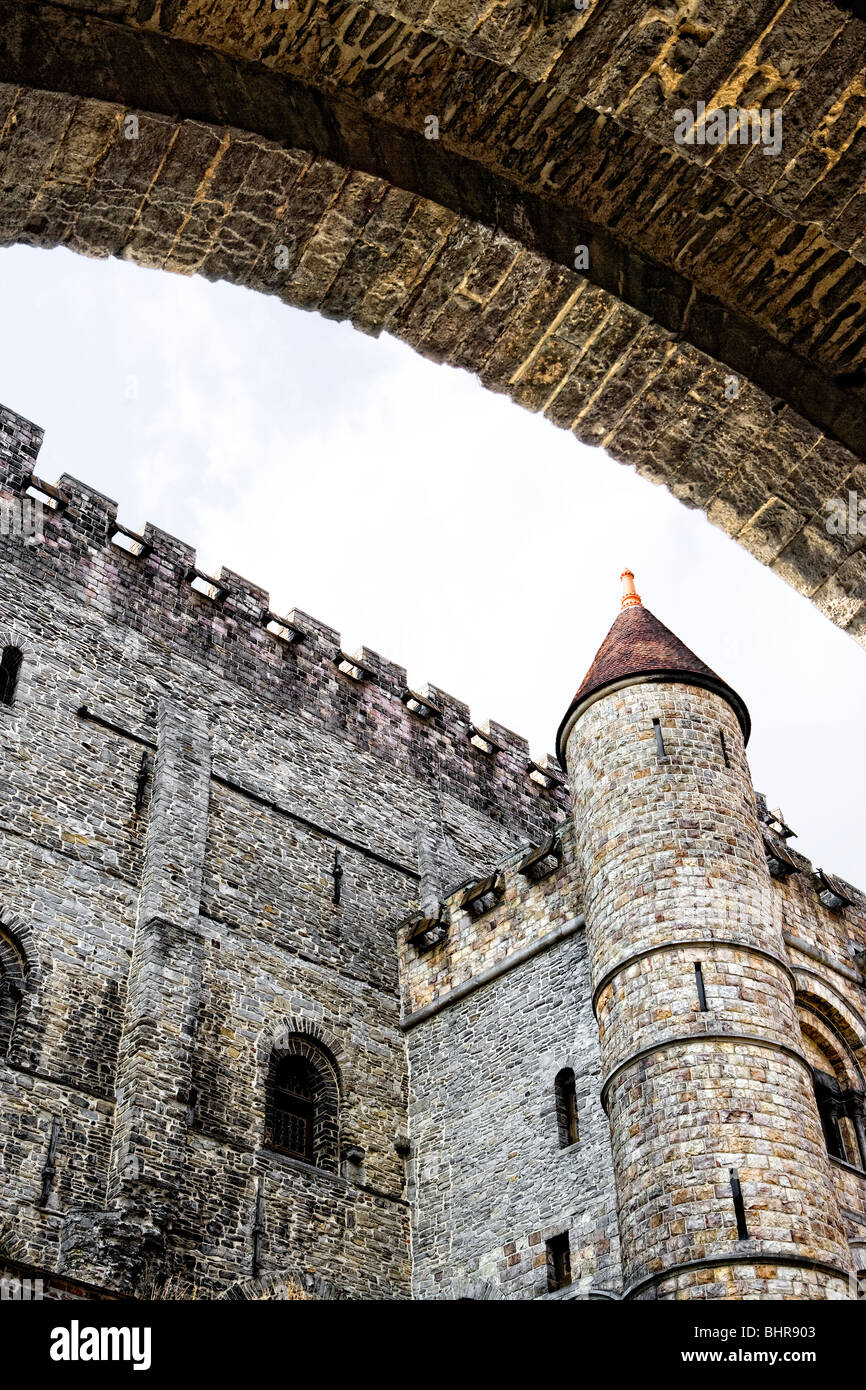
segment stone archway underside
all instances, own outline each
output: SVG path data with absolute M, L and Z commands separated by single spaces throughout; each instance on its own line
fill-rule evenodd
M 483 383 L 629 464 L 696 506 L 866 646 L 866 537 L 827 534 L 825 500 L 866 491 L 866 27 L 855 3 L 842 8 L 822 0 L 697 0 L 658 9 L 641 0 L 591 0 L 582 12 L 557 0 L 374 0 L 370 3 L 266 0 L 59 0 L 53 4 L 4 0 L 0 25 L 0 242 L 53 246 L 237 282 L 377 333 L 385 329 L 427 356 L 475 371 Z M 673 111 L 697 103 L 782 108 L 783 153 L 768 158 L 759 147 L 676 146 Z M 571 270 L 577 245 L 589 249 L 585 273 Z M 439 121 L 439 140 L 423 136 L 430 114 Z M 729 400 L 725 380 L 735 375 L 740 393 Z

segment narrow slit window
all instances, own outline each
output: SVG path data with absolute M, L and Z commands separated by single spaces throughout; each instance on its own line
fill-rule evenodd
M 11 706 L 14 701 L 22 659 L 22 653 L 20 649 L 14 646 L 6 646 L 3 650 L 0 660 L 0 703 Z
M 703 1012 L 708 1010 L 708 1008 L 701 962 L 695 962 L 694 965 L 696 984 L 700 1010 Z
M 571 1284 L 572 1279 L 569 1236 L 566 1232 L 553 1237 L 546 1242 L 548 1288 L 548 1292 L 555 1292 Z
M 579 1124 L 574 1071 L 570 1068 L 564 1068 L 556 1076 L 555 1085 L 556 1109 L 560 1148 L 567 1148 L 577 1143 L 579 1139 Z
M 729 1170 L 732 1196 L 737 1226 L 738 1239 L 744 1240 L 749 1238 L 749 1234 L 743 1197 L 737 1169 L 733 1168 Z
M 726 767 L 730 766 L 729 757 L 724 734 L 724 731 L 720 729 L 719 732 L 720 743 L 723 760 Z
M 659 719 L 652 720 L 655 737 L 658 756 L 662 758 L 666 756 L 664 741 Z

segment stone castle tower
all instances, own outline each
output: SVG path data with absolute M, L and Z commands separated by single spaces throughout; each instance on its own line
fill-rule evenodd
M 631 1297 L 672 1297 L 694 1286 L 715 1297 L 845 1297 L 848 1250 L 797 1022 L 796 985 L 785 951 L 781 910 L 770 878 L 745 751 L 750 719 L 741 699 L 643 606 L 626 571 L 622 609 L 560 728 L 560 757 L 567 762 L 603 1075 L 601 1095 L 610 1123 L 625 1285 Z
M 742 699 L 642 606 L 627 572 L 624 605 L 560 728 L 558 758 L 531 759 L 526 741 L 434 686 L 410 689 L 404 669 L 366 649 L 348 655 L 334 630 L 300 612 L 276 615 L 264 590 L 231 571 L 203 575 L 191 547 L 151 525 L 136 533 L 118 521 L 116 504 L 67 474 L 51 485 L 35 473 L 42 431 L 0 407 L 0 866 L 0 1277 L 41 1281 L 54 1298 L 283 1296 L 290 1285 L 318 1298 L 439 1299 L 856 1298 L 866 1267 L 866 897 L 795 852 L 792 831 L 752 788 L 744 751 L 750 723 Z

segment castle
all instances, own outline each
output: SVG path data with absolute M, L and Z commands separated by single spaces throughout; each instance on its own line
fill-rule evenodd
M 302 613 L 273 614 L 267 593 L 231 571 L 203 575 L 189 546 L 149 524 L 140 535 L 118 523 L 116 504 L 68 475 L 51 485 L 36 474 L 41 430 L 1 408 L 0 726 L 3 752 L 0 911 L 0 1274 L 58 1299 L 303 1297 L 365 1299 L 848 1299 L 862 1296 L 866 1267 L 866 895 L 801 857 L 781 816 L 753 791 L 745 752 L 750 720 L 743 700 L 643 606 L 626 571 L 622 608 L 560 727 L 556 756 L 532 762 L 526 742 L 435 687 L 409 690 L 405 671 L 371 651 L 344 653 L 338 633 Z

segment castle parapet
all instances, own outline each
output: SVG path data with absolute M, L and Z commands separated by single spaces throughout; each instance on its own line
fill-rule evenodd
M 54 585 L 101 611 L 106 619 L 132 628 L 161 647 L 201 664 L 277 707 L 301 711 L 325 729 L 495 818 L 511 832 L 541 840 L 567 811 L 567 792 L 558 777 L 537 775 L 549 760 L 533 763 L 526 740 L 495 721 L 475 723 L 466 704 L 431 684 L 411 691 L 404 667 L 365 647 L 347 654 L 338 631 L 297 609 L 281 616 L 272 611 L 269 592 L 226 567 L 211 576 L 198 568 L 195 548 L 149 522 L 139 533 L 118 521 L 118 503 L 64 472 L 55 486 L 35 477 L 42 430 L 14 412 L 0 406 L 0 491 L 20 497 L 37 481 L 45 499 L 41 544 L 34 545 L 17 536 L 5 538 L 10 557 L 40 584 Z

